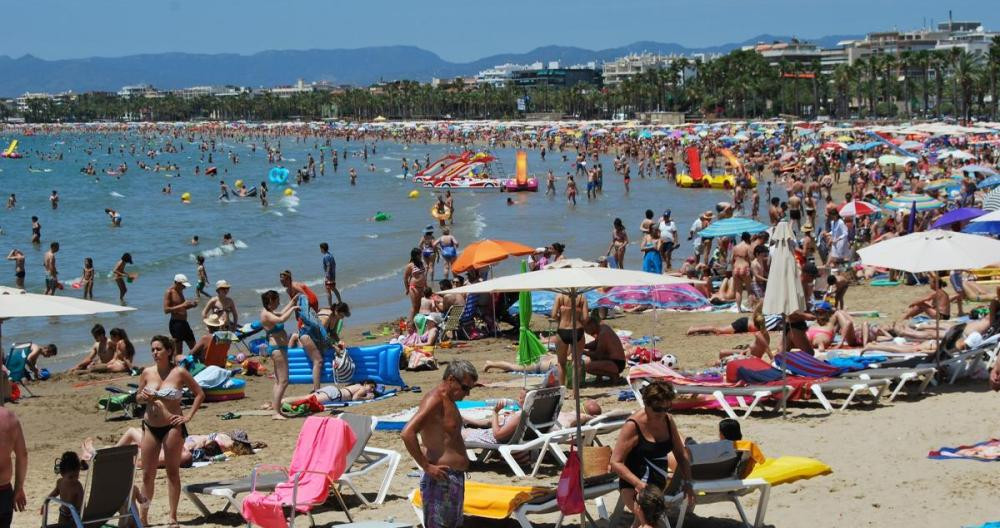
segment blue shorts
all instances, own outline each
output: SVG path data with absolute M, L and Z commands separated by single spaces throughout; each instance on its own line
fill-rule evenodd
M 593 182 L 588 182 L 587 185 L 587 191 L 593 191 L 595 188 L 595 183 Z

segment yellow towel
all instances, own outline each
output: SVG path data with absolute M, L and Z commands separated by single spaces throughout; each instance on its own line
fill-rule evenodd
M 552 492 L 552 488 L 524 486 L 510 486 L 468 481 L 465 484 L 465 495 L 463 507 L 463 511 L 466 515 L 494 519 L 506 519 L 521 505 L 537 496 Z M 415 490 L 412 503 L 417 507 L 423 507 L 419 490 Z
M 750 479 L 759 478 L 764 480 L 773 486 L 832 473 L 832 469 L 821 461 L 804 457 L 788 456 L 770 458 L 756 465 L 754 469 L 746 478 Z

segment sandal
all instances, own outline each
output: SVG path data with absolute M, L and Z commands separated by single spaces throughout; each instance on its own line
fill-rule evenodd
M 218 416 L 222 420 L 232 420 L 241 418 L 241 415 L 237 413 L 233 412 L 228 412 L 226 413 Z

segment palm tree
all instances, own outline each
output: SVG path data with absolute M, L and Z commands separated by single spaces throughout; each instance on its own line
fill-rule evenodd
M 953 79 L 956 89 L 956 97 L 960 104 L 956 109 L 957 114 L 961 116 L 966 122 L 970 120 L 971 116 L 971 100 L 976 79 L 978 75 L 976 65 L 975 57 L 967 51 L 961 51 L 951 54 L 955 57 L 953 65 L 954 69 L 953 75 Z
M 998 73 L 1000 73 L 1000 35 L 992 37 L 990 47 L 987 55 L 988 61 L 989 87 L 991 101 L 990 108 L 990 119 L 995 122 L 998 117 Z

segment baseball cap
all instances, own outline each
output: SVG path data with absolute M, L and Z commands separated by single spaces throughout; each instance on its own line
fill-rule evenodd
M 814 310 L 819 311 L 832 311 L 833 309 L 832 305 L 826 301 L 820 301 L 814 304 Z
M 667 209 L 663 212 L 663 216 L 666 217 L 670 217 L 671 215 L 671 209 Z
M 185 287 L 190 287 L 191 285 L 187 278 L 184 274 L 176 274 L 174 277 L 173 281 L 176 283 L 180 283 L 181 284 Z

